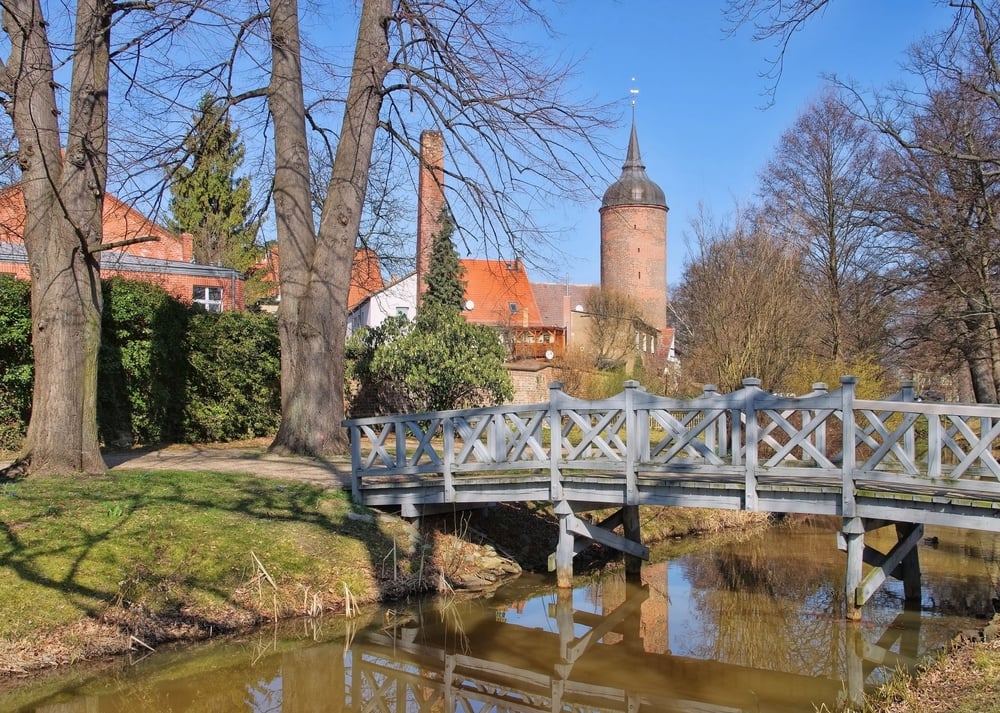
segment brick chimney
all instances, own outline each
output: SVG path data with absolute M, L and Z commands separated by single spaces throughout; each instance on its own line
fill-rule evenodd
M 186 263 L 194 263 L 193 252 L 193 236 L 191 233 L 185 232 L 180 235 L 182 247 L 182 261 Z
M 444 190 L 444 146 L 441 131 L 427 130 L 421 134 L 421 150 L 418 189 L 416 260 L 417 292 L 419 304 L 420 297 L 426 290 L 424 278 L 429 268 L 434 236 L 440 231 L 439 217 L 445 205 Z

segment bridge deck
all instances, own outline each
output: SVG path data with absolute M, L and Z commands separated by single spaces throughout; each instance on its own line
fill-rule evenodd
M 360 490 L 363 502 L 369 506 L 417 508 L 430 505 L 470 506 L 499 502 L 551 501 L 550 478 L 547 473 L 513 474 L 501 473 L 492 474 L 458 475 L 453 478 L 450 494 L 445 488 L 442 475 L 380 476 L 366 478 Z M 1000 501 L 994 492 L 956 491 L 945 484 L 894 485 L 883 480 L 855 480 L 856 517 L 950 526 L 960 523 L 979 529 L 1000 532 Z M 745 480 L 742 474 L 664 474 L 639 471 L 636 480 L 639 505 L 698 507 L 738 510 L 746 509 Z M 842 512 L 842 483 L 840 477 L 777 474 L 758 475 L 756 487 L 757 511 L 840 516 Z M 563 497 L 568 501 L 600 507 L 620 506 L 624 500 L 624 480 L 620 473 L 591 471 L 586 473 L 562 473 L 561 478 Z

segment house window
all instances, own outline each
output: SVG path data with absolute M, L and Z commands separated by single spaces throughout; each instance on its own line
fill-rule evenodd
M 509 301 L 509 309 L 512 314 L 516 314 L 518 311 L 518 304 L 515 302 L 511 301 L 510 303 Z
M 219 287 L 194 286 L 192 301 L 194 304 L 202 306 L 206 311 L 213 312 L 219 312 L 223 311 L 223 289 Z
M 408 317 L 408 308 L 405 306 L 396 306 L 396 316 L 398 317 L 402 316 L 403 317 Z

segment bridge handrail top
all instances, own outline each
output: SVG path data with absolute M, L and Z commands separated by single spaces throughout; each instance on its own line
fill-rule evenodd
M 683 411 L 744 409 L 748 398 L 752 400 L 755 410 L 822 409 L 839 409 L 843 404 L 840 390 L 829 392 L 815 392 L 800 396 L 777 395 L 755 388 L 746 388 L 724 394 L 708 393 L 689 399 L 660 396 L 636 389 L 632 395 L 634 408 L 645 410 L 659 409 Z M 578 398 L 561 391 L 554 391 L 552 402 L 488 406 L 468 409 L 455 409 L 429 412 L 397 414 L 344 419 L 340 424 L 345 428 L 414 421 L 509 414 L 534 413 L 548 411 L 552 408 L 561 411 L 581 411 L 620 408 L 624 405 L 624 392 L 606 399 L 592 400 Z M 1000 406 L 951 402 L 933 402 L 855 399 L 852 404 L 855 410 L 927 414 L 931 415 L 1000 418 Z
M 905 402 L 899 401 L 865 400 L 858 399 L 853 402 L 854 410 L 867 410 L 889 412 L 917 413 L 937 415 L 976 416 L 994 418 L 1000 418 L 1000 406 L 996 405 L 973 404 L 954 402 Z

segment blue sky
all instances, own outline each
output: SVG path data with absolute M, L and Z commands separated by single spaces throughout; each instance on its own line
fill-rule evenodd
M 909 44 L 949 23 L 953 12 L 938 0 L 836 0 L 793 39 L 773 105 L 764 109 L 769 81 L 761 76 L 775 50 L 765 42 L 754 42 L 748 29 L 728 37 L 723 30 L 723 0 L 587 0 L 567 3 L 553 22 L 560 35 L 552 49 L 584 57 L 578 82 L 583 92 L 604 101 L 622 101 L 623 121 L 613 140 L 624 157 L 628 139 L 628 103 L 632 76 L 639 91 L 636 112 L 640 146 L 648 175 L 664 189 L 670 209 L 668 220 L 668 282 L 678 283 L 688 251 L 684 237 L 700 201 L 718 217 L 731 212 L 737 200 L 744 204 L 756 190 L 756 177 L 768 161 L 780 137 L 810 101 L 822 91 L 824 72 L 877 88 L 905 75 L 900 67 Z M 599 282 L 599 197 L 592 204 L 551 213 L 547 221 L 567 232 L 561 247 L 570 257 L 557 257 L 553 272 L 579 284 Z M 551 278 L 532 274 L 537 281 Z

